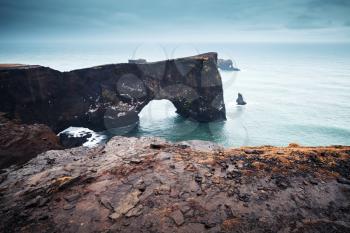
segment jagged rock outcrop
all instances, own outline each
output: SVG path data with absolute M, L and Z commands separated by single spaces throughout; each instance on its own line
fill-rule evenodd
M 350 146 L 317 147 L 301 147 L 294 144 L 288 147 L 273 147 L 269 146 L 233 149 L 214 147 L 210 150 L 195 150 L 195 141 L 187 145 L 169 143 L 157 138 L 136 138 L 114 137 L 104 146 L 90 149 L 83 147 L 43 153 L 19 169 L 6 171 L 0 174 L 0 232 L 66 232 L 189 232 L 193 233 L 216 232 L 350 232 Z
M 226 119 L 221 78 L 216 66 L 217 60 L 217 53 L 208 53 L 191 57 L 143 64 L 134 64 L 130 63 L 106 65 L 66 72 L 60 72 L 47 67 L 18 65 L 0 65 L 0 111 L 5 112 L 11 117 L 17 117 L 25 123 L 43 123 L 50 126 L 56 133 L 70 126 L 80 126 L 98 130 L 123 126 L 132 124 L 138 121 L 138 113 L 153 99 L 167 99 L 172 102 L 181 116 L 195 120 L 205 122 Z
M 232 71 L 240 71 L 240 69 L 237 69 L 239 68 L 233 66 L 233 63 L 231 59 L 218 59 L 217 65 L 221 70 Z
M 23 124 L 17 121 L 11 121 L 5 117 L 3 113 L 0 113 L 0 169 L 5 168 L 11 165 L 19 165 L 24 163 L 28 161 L 37 155 L 41 153 L 46 151 L 51 150 L 63 149 L 59 142 L 59 140 L 55 133 L 46 125 L 38 124 L 29 125 Z

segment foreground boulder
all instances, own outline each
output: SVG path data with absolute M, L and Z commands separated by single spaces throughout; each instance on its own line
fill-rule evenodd
M 151 100 L 167 99 L 172 102 L 181 116 L 194 120 L 204 122 L 226 119 L 225 106 L 223 98 L 223 91 L 221 78 L 216 66 L 217 60 L 217 53 L 209 53 L 190 57 L 143 64 L 128 63 L 124 64 L 114 64 L 64 72 L 60 72 L 47 67 L 19 65 L 0 65 L 0 111 L 5 112 L 11 117 L 16 117 L 25 123 L 42 123 L 48 125 L 57 133 L 71 126 L 85 127 L 96 131 L 111 128 L 116 128 L 137 123 L 139 119 L 138 114 Z
M 52 130 L 47 126 L 40 124 L 35 124 L 31 125 L 21 124 L 16 121 L 11 121 L 4 116 L 4 114 L 0 113 L 0 168 L 5 168 L 11 165 L 19 165 L 24 163 L 28 161 L 37 155 L 41 153 L 49 150 L 53 150 L 62 149 L 58 138 Z
M 227 149 L 211 146 L 212 150 L 196 150 L 191 147 L 198 143 L 172 144 L 156 138 L 136 138 L 114 137 L 104 146 L 90 149 L 82 147 L 59 151 L 49 151 L 38 156 L 20 169 L 7 171 L 0 176 L 0 232 L 169 232 L 343 232 L 350 232 L 350 147 L 341 146 L 327 147 L 301 147 L 294 145 L 279 148 L 270 146 L 251 148 Z

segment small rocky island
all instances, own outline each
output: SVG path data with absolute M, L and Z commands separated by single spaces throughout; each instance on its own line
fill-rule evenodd
M 240 71 L 240 69 L 237 69 L 239 68 L 233 66 L 233 63 L 231 59 L 218 59 L 218 61 L 217 65 L 219 69 L 226 71 Z
M 244 101 L 243 96 L 241 93 L 238 93 L 238 96 L 236 100 L 237 105 L 245 105 L 248 104 Z

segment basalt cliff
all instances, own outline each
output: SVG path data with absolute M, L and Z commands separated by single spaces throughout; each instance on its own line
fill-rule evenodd
M 113 128 L 134 124 L 138 121 L 138 113 L 152 100 L 167 99 L 172 102 L 181 116 L 194 120 L 204 122 L 226 119 L 221 78 L 217 68 L 217 53 L 209 53 L 196 56 L 150 63 L 140 64 L 131 63 L 106 65 L 66 72 L 60 72 L 47 67 L 22 65 L 0 65 L 0 112 L 4 112 L 11 118 L 17 118 L 26 124 L 39 123 L 46 124 L 56 132 L 60 131 L 70 126 L 82 126 L 97 130 Z

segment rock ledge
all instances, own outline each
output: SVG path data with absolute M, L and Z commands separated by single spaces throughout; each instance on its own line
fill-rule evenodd
M 17 170 L 7 170 L 0 175 L 0 232 L 330 232 L 350 232 L 350 147 L 342 146 L 320 147 L 301 147 L 293 144 L 289 147 L 273 147 L 269 146 L 231 149 L 215 148 L 211 151 L 196 151 L 191 145 L 175 144 L 156 138 L 136 138 L 114 137 L 106 145 L 91 149 L 82 147 L 58 151 L 48 151 L 33 159 Z

